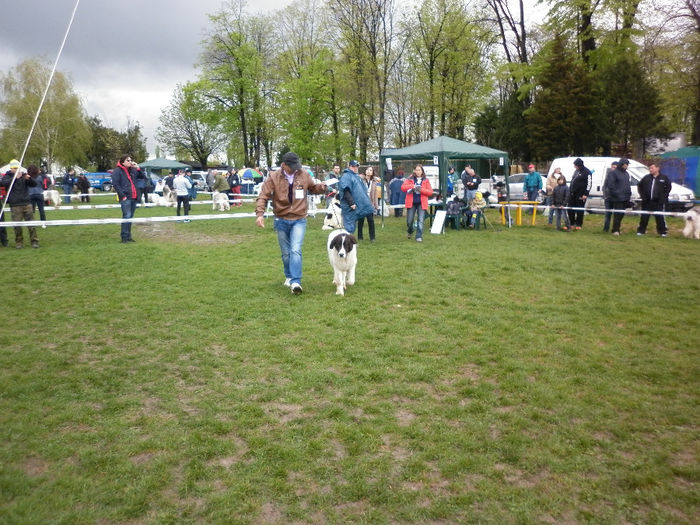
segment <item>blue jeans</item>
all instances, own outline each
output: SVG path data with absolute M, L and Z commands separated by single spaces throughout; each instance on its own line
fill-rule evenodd
M 39 208 L 40 220 L 45 221 L 46 219 L 45 211 L 44 206 L 44 198 L 43 194 L 30 194 L 30 203 L 31 201 L 33 212 L 37 207 Z
M 127 198 L 127 199 L 120 201 L 123 219 L 131 219 L 134 215 L 135 210 L 138 202 L 136 199 Z M 127 240 L 131 239 L 131 222 L 123 222 L 121 225 L 121 240 Z
M 72 192 L 72 186 L 63 186 L 64 196 L 63 195 L 64 204 L 70 204 L 70 196 Z
M 277 233 L 282 259 L 285 278 L 290 279 L 290 284 L 301 284 L 302 272 L 302 248 L 307 222 L 305 218 L 294 220 L 289 220 L 275 217 L 274 222 L 274 228 Z
M 408 208 L 407 213 L 407 232 L 410 236 L 413 232 L 413 227 L 414 219 L 417 209 L 418 216 L 416 234 L 416 239 L 422 239 L 423 235 L 423 226 L 425 215 L 425 210 L 419 205 Z
M 545 196 L 544 203 L 544 205 L 549 207 L 548 224 L 552 224 L 553 220 L 554 212 L 554 208 L 552 207 L 553 201 L 553 196 L 551 195 L 547 195 L 549 196 Z

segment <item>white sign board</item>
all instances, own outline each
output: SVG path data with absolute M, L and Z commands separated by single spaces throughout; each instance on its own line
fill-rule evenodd
M 434 156 L 433 159 L 433 163 L 434 165 L 438 165 L 439 163 L 439 158 L 438 156 Z
M 386 164 L 387 170 L 392 170 L 392 158 L 388 157 L 386 159 Z
M 434 220 L 433 220 L 430 232 L 432 234 L 438 234 L 442 233 L 443 228 L 446 217 L 446 210 L 437 210 L 435 214 Z

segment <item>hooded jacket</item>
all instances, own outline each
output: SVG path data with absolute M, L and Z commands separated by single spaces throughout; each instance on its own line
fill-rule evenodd
M 570 185 L 570 193 L 571 199 L 580 199 L 584 196 L 588 197 L 592 184 L 592 174 L 589 169 L 582 165 L 574 172 Z
M 360 177 L 349 168 L 346 168 L 343 172 L 339 181 L 338 187 L 340 195 L 340 202 L 344 223 L 355 222 L 357 219 L 369 216 L 374 214 L 374 207 L 370 200 L 367 186 Z M 351 209 L 352 204 L 356 205 L 355 210 Z
M 605 184 L 607 188 L 608 198 L 614 202 L 629 202 L 631 198 L 630 174 L 619 166 L 607 174 Z

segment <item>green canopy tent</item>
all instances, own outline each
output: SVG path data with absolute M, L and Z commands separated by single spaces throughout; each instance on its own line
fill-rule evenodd
M 140 167 L 149 170 L 160 170 L 165 169 L 169 170 L 180 169 L 184 169 L 190 167 L 188 164 L 182 163 L 177 161 L 164 158 L 155 158 L 139 164 Z
M 439 168 L 440 191 L 444 193 L 447 186 L 447 171 L 450 164 L 457 168 L 456 164 L 463 166 L 469 163 L 483 179 L 496 174 L 503 174 L 506 179 L 506 188 L 508 188 L 509 162 L 508 152 L 498 150 L 444 136 L 439 137 L 417 144 L 401 148 L 385 148 L 380 153 L 380 168 L 384 174 L 388 168 L 387 159 L 391 159 L 392 168 L 394 161 L 407 160 L 421 161 L 424 165 L 437 164 Z

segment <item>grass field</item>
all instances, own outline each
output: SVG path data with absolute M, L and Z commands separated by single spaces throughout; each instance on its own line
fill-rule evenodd
M 0 249 L 5 269 L 2 289 L 4 326 L 0 334 L 0 523 L 697 523 L 700 509 L 699 418 L 699 243 L 680 237 L 681 220 L 673 219 L 670 238 L 634 236 L 635 218 L 626 217 L 621 238 L 601 233 L 601 216 L 588 216 L 580 233 L 555 232 L 541 222 L 536 227 L 427 234 L 422 244 L 406 240 L 404 219 L 387 218 L 374 243 L 359 245 L 358 283 L 343 297 L 335 296 L 320 218 L 309 220 L 304 250 L 304 294 L 293 297 L 285 287 L 272 219 L 260 230 L 251 219 L 134 225 L 135 244 L 119 244 L 119 225 L 50 227 L 39 231 L 40 249 Z M 49 211 L 49 219 L 119 216 L 119 210 Z M 174 209 L 137 210 L 136 216 L 174 214 Z M 193 213 L 212 213 L 209 206 L 195 206 Z

